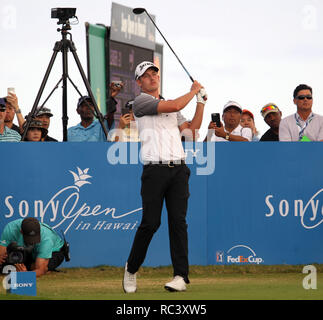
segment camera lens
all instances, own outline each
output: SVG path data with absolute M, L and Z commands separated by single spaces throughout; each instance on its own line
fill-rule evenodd
M 22 252 L 16 251 L 15 252 L 11 252 L 8 257 L 8 262 L 11 264 L 16 264 L 23 263 L 24 257 Z

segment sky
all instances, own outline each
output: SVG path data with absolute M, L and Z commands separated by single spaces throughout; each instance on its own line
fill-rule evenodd
M 313 111 L 323 115 L 323 92 L 322 88 L 323 66 L 323 39 L 322 32 L 323 0 L 203 0 L 199 1 L 183 0 L 144 1 L 134 0 L 117 0 L 113 2 L 132 8 L 143 7 L 151 14 L 156 15 L 156 23 L 191 75 L 205 87 L 208 95 L 200 136 L 204 137 L 213 112 L 222 113 L 223 107 L 229 100 L 235 101 L 253 113 L 258 130 L 262 135 L 268 128 L 260 114 L 261 107 L 270 102 L 276 103 L 282 111 L 284 117 L 294 113 L 296 109 L 292 98 L 293 91 L 298 84 L 303 83 L 310 85 L 313 89 Z M 51 8 L 60 7 L 75 7 L 79 23 L 72 26 L 72 35 L 83 68 L 87 73 L 85 21 L 93 24 L 100 23 L 110 27 L 112 1 L 94 0 L 90 1 L 84 0 L 45 0 L 0 0 L 0 59 L 1 63 L 0 96 L 6 96 L 8 86 L 15 88 L 23 115 L 28 114 L 31 110 L 52 54 L 55 42 L 61 39 L 55 19 L 51 19 Z M 191 81 L 163 40 L 156 31 L 157 42 L 164 44 L 163 96 L 167 99 L 174 99 L 188 92 L 191 86 Z M 48 135 L 62 141 L 62 90 L 59 86 L 46 105 L 54 113 Z M 81 120 L 76 112 L 78 94 L 70 84 L 68 90 L 68 127 L 75 125 Z M 41 100 L 45 99 L 62 75 L 61 53 L 57 58 Z M 71 53 L 69 53 L 69 75 L 80 91 L 87 94 Z M 193 117 L 196 104 L 194 100 L 181 112 L 188 120 Z

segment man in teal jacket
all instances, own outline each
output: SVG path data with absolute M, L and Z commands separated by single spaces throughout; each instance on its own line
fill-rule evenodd
M 39 222 L 36 218 L 29 217 L 24 219 L 18 219 L 10 222 L 5 226 L 0 239 L 0 266 L 6 264 L 8 256 L 8 246 L 15 242 L 17 246 L 26 248 L 24 263 L 19 263 L 15 265 L 17 271 L 35 271 L 37 277 L 45 274 L 49 271 L 53 271 L 64 261 L 66 246 L 65 242 L 54 230 L 44 223 Z

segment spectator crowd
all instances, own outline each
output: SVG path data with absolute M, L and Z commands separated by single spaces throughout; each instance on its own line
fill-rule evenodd
M 313 90 L 309 85 L 301 84 L 296 87 L 293 93 L 293 102 L 296 107 L 296 112 L 283 118 L 282 110 L 274 103 L 267 103 L 259 111 L 269 128 L 261 137 L 256 127 L 254 114 L 234 101 L 230 101 L 223 106 L 222 121 L 218 123 L 211 121 L 208 127 L 208 131 L 204 141 L 209 142 L 246 141 L 323 141 L 323 116 L 312 112 L 313 100 Z M 128 101 L 125 106 L 121 108 L 121 114 L 118 120 L 118 126 L 115 125 L 115 116 L 117 103 L 116 97 L 124 87 L 122 83 L 117 85 L 113 82 L 109 85 L 110 93 L 107 103 L 107 113 L 104 117 L 104 123 L 108 131 L 107 138 L 101 124 L 97 119 L 93 102 L 89 96 L 81 96 L 77 103 L 76 111 L 80 118 L 80 123 L 75 126 L 68 128 L 67 141 L 76 142 L 102 142 L 107 141 L 136 142 L 140 141 L 136 119 L 132 111 L 133 100 Z M 7 96 L 0 99 L 0 142 L 16 142 L 20 141 L 43 142 L 58 142 L 55 138 L 48 136 L 50 120 L 53 114 L 49 108 L 42 106 L 38 108 L 30 123 L 26 125 L 27 116 L 24 118 L 19 107 L 17 95 L 13 92 L 8 92 Z M 196 140 L 199 136 L 197 131 L 193 136 L 184 136 L 182 140 Z M 17 124 L 13 123 L 16 116 Z

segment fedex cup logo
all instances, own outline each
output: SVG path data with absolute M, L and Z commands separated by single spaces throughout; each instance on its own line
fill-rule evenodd
M 232 247 L 228 250 L 227 251 L 225 255 L 223 251 L 216 251 L 216 263 L 225 264 L 225 263 L 230 264 L 255 264 L 260 265 L 258 264 L 264 263 L 264 261 L 262 257 L 257 256 L 256 252 L 250 247 L 246 245 L 240 244 Z
M 262 258 L 257 256 L 254 250 L 249 247 L 245 245 L 236 245 L 228 250 L 227 255 L 227 262 L 230 263 L 244 263 L 257 264 L 257 265 L 264 262 Z M 238 252 L 240 253 L 236 254 L 237 250 L 234 250 L 238 248 L 238 249 L 245 248 L 243 255 L 239 250 Z

